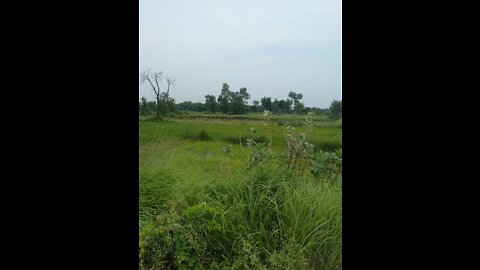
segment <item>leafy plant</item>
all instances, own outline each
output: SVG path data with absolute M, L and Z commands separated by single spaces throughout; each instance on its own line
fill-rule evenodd
M 264 126 L 268 128 L 269 132 L 269 143 L 267 148 L 265 142 L 259 142 L 254 139 L 247 139 L 246 142 L 247 147 L 249 148 L 251 152 L 247 164 L 248 168 L 251 168 L 266 160 L 272 159 L 271 145 L 272 147 L 272 130 L 273 116 L 271 112 L 266 109 L 263 114 L 264 120 Z M 250 129 L 254 135 L 255 139 L 256 130 L 254 127 L 250 128 Z
M 272 140 L 272 129 L 273 119 L 273 115 L 270 111 L 266 110 L 265 110 L 263 114 L 264 120 L 264 126 L 268 128 L 269 132 L 269 149 L 271 152 Z
M 222 147 L 222 151 L 223 150 L 225 154 L 230 155 L 232 151 L 232 145 L 230 145 Z
M 338 178 L 341 174 L 342 170 L 342 150 L 341 148 L 333 152 L 327 152 L 321 151 L 315 155 L 312 163 L 311 170 L 312 174 L 317 177 L 323 176 L 328 179 L 334 180 L 338 180 Z
M 166 211 L 154 222 L 148 225 L 140 231 L 139 248 L 139 268 L 143 270 L 152 269 L 167 269 L 173 266 L 172 262 L 175 255 L 175 249 L 173 235 L 180 228 L 179 217 L 175 210 L 171 209 L 170 211 Z
M 253 139 L 247 139 L 246 145 L 251 150 L 250 155 L 247 164 L 248 168 L 252 168 L 252 167 L 256 166 L 262 162 L 271 158 L 272 156 L 271 151 L 266 148 L 266 143 L 261 142 L 257 142 Z
M 295 128 L 290 126 L 286 126 L 286 133 L 288 149 L 287 160 L 287 167 L 292 174 L 294 170 L 300 174 L 298 175 L 303 175 L 306 168 L 311 161 L 313 155 L 314 149 L 314 145 L 307 142 L 307 138 L 312 129 L 313 125 L 313 112 L 308 112 L 305 118 L 305 122 L 306 127 L 304 131 L 299 134 L 295 134 Z

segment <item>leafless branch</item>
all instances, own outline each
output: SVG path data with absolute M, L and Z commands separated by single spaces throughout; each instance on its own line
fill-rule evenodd
M 159 84 L 158 82 L 162 80 L 162 78 L 163 72 L 153 72 L 153 74 L 149 68 L 147 71 L 143 71 L 140 75 L 141 79 L 142 84 L 143 83 L 146 81 L 148 81 L 151 86 L 157 97 L 160 95 L 160 89 Z M 153 79 L 156 83 L 157 87 L 156 88 L 152 82 Z
M 163 101 L 165 101 L 168 97 L 169 93 L 169 89 L 170 85 L 173 85 L 175 88 L 175 79 L 169 78 L 171 77 L 166 76 L 165 78 L 168 84 L 167 91 L 165 95 L 164 96 Z
M 166 76 L 165 78 L 168 84 L 174 86 L 175 88 L 175 83 L 176 79 L 172 79 L 171 77 Z

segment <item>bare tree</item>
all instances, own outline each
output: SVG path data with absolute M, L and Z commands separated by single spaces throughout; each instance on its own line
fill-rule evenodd
M 157 104 L 157 118 L 160 118 L 160 94 L 161 96 L 159 84 L 162 80 L 163 72 L 151 72 L 150 68 L 147 71 L 143 71 L 140 75 L 142 84 L 143 83 L 147 81 L 148 81 L 152 88 L 156 96 Z M 165 101 L 165 97 L 164 97 L 162 101 Z M 168 96 L 168 91 L 167 94 Z

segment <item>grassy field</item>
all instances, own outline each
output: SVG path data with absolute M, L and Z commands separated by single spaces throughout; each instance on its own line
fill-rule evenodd
M 272 156 L 253 167 L 246 166 L 252 151 L 247 147 L 247 137 L 259 142 L 269 142 L 269 133 L 261 120 L 261 115 L 233 116 L 198 114 L 168 116 L 164 121 L 153 121 L 147 117 L 140 117 L 140 151 L 139 155 L 140 177 L 140 269 L 341 269 L 342 235 L 342 191 L 341 176 L 334 181 L 326 175 L 314 175 L 308 171 L 303 176 L 290 172 L 282 156 L 287 152 L 284 125 L 290 125 L 301 131 L 302 116 L 275 117 L 272 129 Z M 314 128 L 307 141 L 315 145 L 316 152 L 331 151 L 341 148 L 341 122 L 314 117 Z M 231 144 L 231 152 L 223 149 Z M 255 133 L 251 132 L 250 127 L 256 127 Z

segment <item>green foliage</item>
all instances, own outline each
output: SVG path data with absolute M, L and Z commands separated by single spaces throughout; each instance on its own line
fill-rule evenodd
M 218 104 L 219 102 L 221 112 L 226 113 L 227 113 L 231 110 L 232 96 L 231 92 L 229 90 L 229 85 L 225 83 L 224 83 L 222 88 L 221 93 L 218 98 Z
M 164 99 L 166 94 L 164 91 L 159 97 L 159 103 L 163 114 L 177 110 L 196 112 L 208 112 L 213 113 L 220 112 L 224 114 L 233 114 L 240 115 L 251 112 L 260 112 L 265 109 L 275 114 L 304 114 L 311 111 L 317 115 L 330 116 L 330 118 L 337 119 L 341 118 L 341 100 L 339 110 L 337 101 L 334 101 L 329 109 L 322 109 L 314 107 L 306 107 L 299 101 L 303 98 L 303 94 L 290 91 L 287 99 L 274 100 L 272 103 L 272 97 L 264 97 L 259 100 L 254 100 L 252 105 L 247 105 L 247 100 L 251 98 L 245 87 L 236 92 L 230 91 L 229 84 L 225 83 L 222 86 L 221 92 L 217 99 L 212 95 L 205 95 L 205 103 L 187 101 L 176 104 L 171 104 L 173 99 Z M 144 112 L 140 110 L 141 115 Z
M 149 115 L 151 113 L 150 109 L 148 105 L 148 103 L 145 97 L 142 97 L 141 99 L 140 110 L 140 114 L 145 115 Z
M 302 251 L 302 246 L 295 241 L 293 237 L 290 239 L 286 240 L 284 246 L 279 250 L 275 250 L 269 257 L 269 262 L 271 266 L 271 269 L 279 269 L 300 270 L 309 269 L 308 261 L 305 255 Z
M 302 113 L 303 109 L 304 109 L 304 105 L 300 101 L 303 97 L 304 96 L 300 93 L 297 93 L 290 91 L 288 96 L 293 100 L 294 108 L 294 112 L 298 114 Z
M 222 88 L 221 93 L 218 98 L 218 102 L 220 105 L 220 109 L 223 113 L 244 114 L 246 111 L 246 105 L 247 101 L 250 97 L 245 87 L 241 88 L 240 91 L 234 92 L 230 91 L 228 84 L 224 83 Z M 213 104 L 213 100 L 211 100 L 213 96 L 206 96 L 209 102 L 209 105 Z
M 174 266 L 175 250 L 175 244 L 174 233 L 180 228 L 179 218 L 178 214 L 173 210 L 171 211 L 163 212 L 161 216 L 154 222 L 141 229 L 139 235 L 139 268 L 143 270 L 158 269 L 168 269 Z
M 279 100 L 275 99 L 272 103 L 272 113 L 277 114 L 289 114 L 293 112 L 292 109 L 293 100 L 287 98 L 286 100 Z
M 201 112 L 207 110 L 207 105 L 205 105 L 199 102 L 194 103 L 190 101 L 185 101 L 187 102 L 182 102 L 176 105 L 176 109 L 184 111 Z
M 232 152 L 232 145 L 230 145 L 222 147 L 222 149 L 224 152 L 225 153 L 228 155 L 230 155 Z
M 139 102 L 140 115 L 146 116 L 153 115 L 154 111 L 155 113 L 157 109 L 156 101 L 149 101 L 144 97 L 142 97 L 141 100 L 140 104 Z
M 218 102 L 217 104 L 216 99 L 214 95 L 207 95 L 205 96 L 206 102 L 205 100 L 205 105 L 210 112 L 215 113 L 217 110 Z
M 337 140 L 330 140 L 332 141 L 327 141 L 315 142 L 315 148 L 317 152 L 320 151 L 333 152 L 338 150 L 342 148 L 342 143 Z
M 311 170 L 312 174 L 317 178 L 322 176 L 326 179 L 333 180 L 338 180 L 339 176 L 341 176 L 342 168 L 342 150 L 341 148 L 333 152 L 326 152 L 322 151 L 315 155 L 312 163 Z
M 262 143 L 256 142 L 252 139 L 247 139 L 246 145 L 247 145 L 251 152 L 251 153 L 247 162 L 247 168 L 251 168 L 271 158 L 271 152 L 268 151 L 265 143 Z
M 251 111 L 254 112 L 259 112 L 261 110 L 260 103 L 258 100 L 253 100 L 253 106 L 251 107 Z
M 342 101 L 340 100 L 341 101 L 334 100 L 331 104 L 329 109 L 331 117 L 334 119 L 339 119 L 342 115 Z
M 261 98 L 261 104 L 263 109 L 265 110 L 272 111 L 272 102 L 270 97 L 265 97 Z
M 160 106 L 161 114 L 164 115 L 169 112 L 175 112 L 176 109 L 175 100 L 176 99 L 166 96 L 166 93 L 162 93 L 161 97 L 165 99 L 160 100 Z

